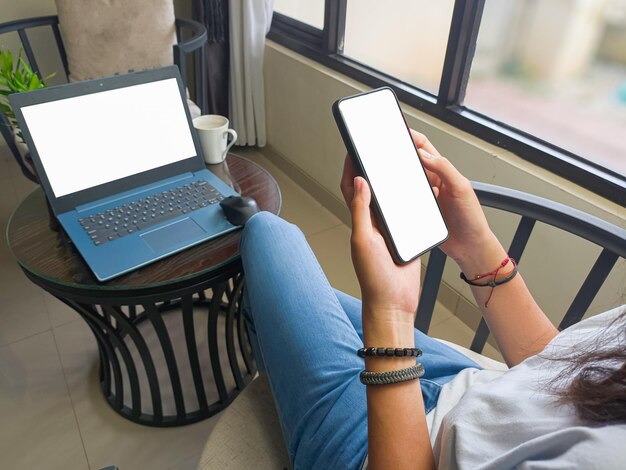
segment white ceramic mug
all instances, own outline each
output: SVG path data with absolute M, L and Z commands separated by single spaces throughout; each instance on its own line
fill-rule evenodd
M 229 121 L 226 117 L 219 115 L 203 115 L 193 119 L 193 124 L 198 134 L 206 164 L 218 164 L 224 161 L 227 153 L 237 139 L 237 133 L 233 129 L 229 129 Z M 232 136 L 229 143 L 228 140 L 228 135 Z

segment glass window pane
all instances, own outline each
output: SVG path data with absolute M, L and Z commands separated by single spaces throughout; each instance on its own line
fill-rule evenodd
M 464 104 L 470 108 L 586 158 L 626 176 L 626 3 L 621 0 L 599 0 L 577 1 L 556 0 L 541 2 L 522 0 L 509 1 L 487 0 L 485 7 Z
M 347 2 L 344 55 L 422 89 L 434 94 L 438 91 L 445 54 L 454 4 L 454 0 L 395 0 L 391 2 L 382 2 L 378 0 L 353 0 Z
M 285 15 L 315 27 L 322 30 L 324 26 L 324 20 L 325 0 L 274 0 L 274 11 Z

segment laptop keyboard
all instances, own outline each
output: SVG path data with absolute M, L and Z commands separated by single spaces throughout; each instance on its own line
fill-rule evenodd
M 79 219 L 80 224 L 96 246 L 100 245 L 153 226 L 157 224 L 201 208 L 217 203 L 225 197 L 216 189 L 205 181 L 197 181 L 192 183 L 171 189 L 131 203 L 122 205 Z

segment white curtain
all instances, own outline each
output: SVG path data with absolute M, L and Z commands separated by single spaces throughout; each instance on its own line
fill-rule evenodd
M 238 134 L 237 145 L 257 145 L 263 147 L 266 143 L 264 89 L 263 80 L 263 64 L 265 41 L 265 37 L 269 30 L 272 18 L 273 0 L 229 0 L 230 52 L 229 105 L 230 109 L 231 125 Z

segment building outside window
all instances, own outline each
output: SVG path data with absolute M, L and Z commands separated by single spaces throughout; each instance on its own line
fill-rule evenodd
M 464 104 L 468 107 L 499 121 L 504 122 L 626 176 L 626 2 L 617 0 L 583 1 L 560 0 L 503 2 L 491 0 L 486 2 Z

